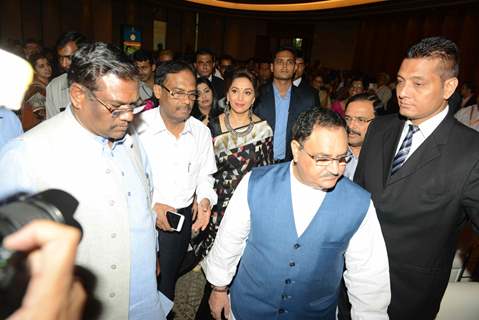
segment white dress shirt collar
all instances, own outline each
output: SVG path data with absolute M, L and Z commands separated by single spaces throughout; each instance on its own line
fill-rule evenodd
M 447 115 L 449 110 L 449 106 L 447 104 L 446 107 L 440 112 L 429 119 L 425 121 L 418 125 L 420 134 L 422 135 L 424 139 L 425 139 L 431 135 L 432 133 L 439 125 L 444 119 Z M 409 124 L 412 124 L 411 120 L 408 119 L 406 122 L 404 127 L 407 129 Z
M 151 109 L 141 113 L 140 118 L 141 119 L 138 125 L 137 130 L 139 134 L 147 130 L 152 134 L 160 133 L 167 130 L 167 128 L 162 117 L 160 113 L 160 107 Z M 192 134 L 191 116 L 185 121 L 185 125 L 181 135 L 189 133 Z

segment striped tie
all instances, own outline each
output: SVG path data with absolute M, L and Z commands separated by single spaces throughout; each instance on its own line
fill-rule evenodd
M 407 134 L 403 141 L 399 150 L 395 156 L 392 164 L 391 175 L 392 175 L 398 171 L 404 163 L 406 159 L 410 149 L 412 142 L 413 135 L 419 130 L 419 126 L 411 125 L 410 123 L 409 128 Z

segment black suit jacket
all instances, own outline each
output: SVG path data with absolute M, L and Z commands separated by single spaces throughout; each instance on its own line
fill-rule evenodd
M 371 193 L 382 229 L 388 251 L 392 296 L 389 312 L 390 319 L 417 319 L 426 320 L 435 318 L 448 281 L 458 236 L 466 221 L 470 220 L 477 230 L 479 223 L 479 133 L 460 124 L 450 112 L 435 130 L 394 175 L 390 176 L 391 165 L 405 121 L 396 114 L 378 118 L 369 127 L 361 152 L 354 180 Z
M 292 85 L 287 125 L 286 138 L 286 147 L 285 160 L 288 161 L 292 159 L 292 154 L 290 145 L 292 134 L 291 130 L 293 125 L 301 112 L 306 111 L 314 107 L 315 103 L 314 98 L 312 94 L 301 90 Z M 274 84 L 270 83 L 263 86 L 260 90 L 260 96 L 256 99 L 255 110 L 255 114 L 264 120 L 266 120 L 275 133 L 275 103 L 273 85 Z
M 311 92 L 314 98 L 314 106 L 317 107 L 321 107 L 320 103 L 319 94 L 318 90 L 317 90 L 309 84 L 305 76 L 303 76 L 301 80 L 301 81 L 297 87 L 298 89 L 303 90 L 307 92 Z
M 224 97 L 225 95 L 225 85 L 224 80 L 220 78 L 213 75 L 212 77 L 212 81 L 211 82 L 215 92 L 215 95 L 218 100 Z

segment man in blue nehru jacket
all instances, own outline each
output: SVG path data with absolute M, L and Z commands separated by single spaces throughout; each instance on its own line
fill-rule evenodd
M 352 307 L 352 319 L 388 319 L 387 310 L 390 299 L 389 269 L 386 248 L 374 207 L 369 193 L 342 175 L 351 156 L 348 150 L 346 124 L 337 114 L 325 109 L 313 109 L 300 115 L 293 129 L 291 146 L 294 161 L 266 167 L 257 168 L 243 178 L 230 201 L 213 247 L 203 264 L 206 276 L 213 289 L 209 302 L 214 319 L 221 319 L 222 313 L 229 319 L 245 320 L 256 319 L 335 319 L 339 288 L 343 273 Z

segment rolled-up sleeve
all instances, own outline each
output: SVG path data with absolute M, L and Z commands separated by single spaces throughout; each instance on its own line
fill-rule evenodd
M 202 199 L 207 198 L 210 202 L 210 206 L 214 206 L 217 202 L 217 195 L 214 189 L 214 179 L 213 175 L 217 170 L 215 156 L 213 149 L 211 133 L 207 129 L 201 137 L 200 142 L 200 146 L 204 146 L 201 153 L 199 154 L 200 164 L 199 172 L 197 178 L 197 185 L 196 190 L 197 200 L 198 204 Z
M 229 285 L 233 278 L 236 272 L 237 266 L 244 250 L 250 229 L 250 212 L 247 198 L 248 188 L 248 184 L 250 173 L 246 174 L 238 185 L 229 203 L 221 223 L 215 240 L 212 248 L 210 252 L 202 263 L 202 266 L 208 282 L 216 286 L 222 286 Z

